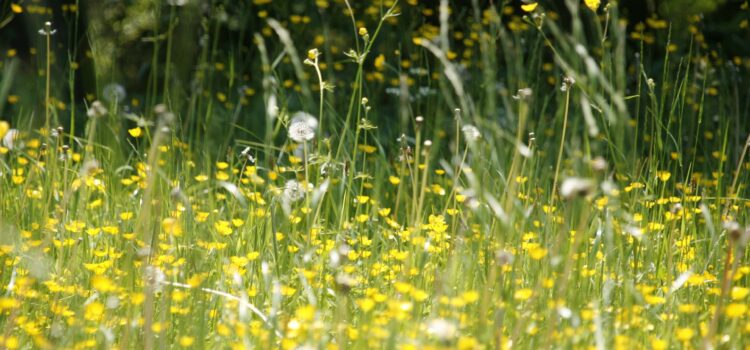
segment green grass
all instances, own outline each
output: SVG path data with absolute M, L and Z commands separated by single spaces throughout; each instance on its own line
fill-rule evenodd
M 62 10 L 59 32 L 31 43 L 34 55 L 7 50 L 0 66 L 1 124 L 0 179 L 0 348 L 239 348 L 326 349 L 747 348 L 750 330 L 748 295 L 747 169 L 748 59 L 727 57 L 703 37 L 700 18 L 687 19 L 688 30 L 673 31 L 669 22 L 651 17 L 645 24 L 628 23 L 612 1 L 593 10 L 575 1 L 523 9 L 516 2 L 429 5 L 408 1 L 266 3 L 257 1 L 177 5 L 139 0 L 122 6 L 117 21 L 92 15 L 101 5 L 84 1 Z M 5 3 L 3 18 L 44 23 L 38 5 Z M 127 96 L 111 93 L 117 84 L 127 87 Z M 86 26 L 79 25 L 82 8 L 90 15 Z

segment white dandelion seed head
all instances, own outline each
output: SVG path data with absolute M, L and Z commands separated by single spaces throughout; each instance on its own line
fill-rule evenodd
M 147 266 L 145 270 L 144 277 L 147 286 L 155 292 L 159 292 L 162 288 L 165 283 L 166 279 L 166 275 L 159 267 L 151 266 Z
M 102 91 L 102 95 L 105 101 L 112 103 L 117 102 L 122 102 L 127 95 L 125 88 L 121 85 L 116 83 L 110 83 L 104 87 Z
M 336 285 L 341 291 L 348 292 L 357 285 L 357 280 L 349 274 L 344 273 L 340 273 L 336 275 L 335 280 Z
M 301 143 L 311 141 L 315 136 L 316 129 L 318 128 L 318 123 L 317 119 L 308 113 L 304 112 L 296 112 L 292 117 L 289 125 L 288 132 L 289 138 L 296 142 Z
M 282 194 L 284 201 L 289 202 L 289 203 L 298 201 L 305 197 L 305 189 L 302 184 L 295 180 L 290 180 L 285 183 Z
M 92 103 L 87 112 L 87 116 L 90 118 L 94 119 L 103 117 L 107 115 L 108 111 L 104 104 L 99 101 L 100 100 L 97 100 Z
M 565 92 L 567 92 L 576 82 L 575 78 L 571 76 L 564 76 L 563 79 L 560 89 L 560 91 Z
M 57 31 L 57 30 L 52 28 L 52 24 L 50 21 L 46 21 L 44 24 L 43 28 L 39 29 L 38 32 L 41 36 L 54 35 Z
M 309 113 L 302 111 L 298 111 L 293 114 L 291 119 L 291 123 L 299 122 L 303 122 L 307 124 L 310 128 L 315 129 L 319 128 L 318 127 L 318 121 L 314 116 Z
M 607 161 L 603 158 L 604 157 L 598 156 L 597 157 L 591 160 L 591 166 L 593 170 L 598 171 L 605 171 L 607 168 Z
M 643 235 L 643 233 L 642 229 L 636 226 L 632 225 L 629 225 L 625 227 L 624 232 L 625 232 L 630 235 L 637 239 L 641 239 Z
M 534 91 L 530 88 L 526 87 L 527 88 L 522 88 L 518 90 L 516 95 L 512 96 L 515 100 L 527 100 L 532 97 Z
M 312 140 L 314 137 L 314 130 L 304 123 L 300 122 L 296 123 L 292 123 L 289 128 L 289 138 L 298 143 L 303 143 Z
M 474 142 L 480 138 L 481 138 L 481 134 L 478 128 L 473 125 L 464 125 L 461 130 L 464 135 L 465 139 L 466 137 L 467 142 Z

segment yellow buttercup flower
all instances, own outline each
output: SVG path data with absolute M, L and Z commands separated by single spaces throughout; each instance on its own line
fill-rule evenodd
M 136 128 L 129 129 L 128 132 L 132 137 L 137 138 L 141 136 L 142 134 L 142 130 L 140 127 L 136 127 Z
M 598 7 L 599 8 L 601 1 L 599 0 L 584 0 L 585 5 L 590 9 L 593 11 L 597 11 Z
M 526 12 L 532 12 L 537 8 L 538 4 L 537 2 L 531 2 L 529 3 L 524 3 L 521 5 L 521 9 Z
M 6 133 L 10 130 L 10 126 L 8 122 L 4 121 L 0 121 L 0 138 L 4 137 Z

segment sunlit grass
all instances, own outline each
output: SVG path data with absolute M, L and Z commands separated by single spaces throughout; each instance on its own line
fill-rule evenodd
M 629 26 L 614 2 L 568 1 L 561 8 L 534 2 L 461 5 L 450 3 L 316 1 L 296 9 L 271 1 L 195 3 L 175 0 L 162 3 L 134 2 L 114 35 L 96 17 L 87 29 L 59 22 L 44 26 L 34 62 L 25 62 L 9 47 L 2 62 L 0 139 L 0 348 L 281 348 L 285 349 L 726 348 L 747 348 L 750 330 L 747 210 L 750 204 L 744 195 L 750 163 L 746 153 L 747 79 L 750 58 L 725 59 L 703 38 L 701 18 L 690 18 L 687 33 L 673 33 L 669 22 L 655 17 Z M 126 81 L 129 55 L 113 51 L 112 43 L 133 44 L 151 56 L 136 57 L 144 68 L 135 81 Z M 37 5 L 11 3 L 9 15 L 45 17 Z M 78 18 L 80 3 L 62 9 L 65 19 Z M 198 39 L 186 35 L 184 22 L 201 26 Z M 95 85 L 77 73 L 83 68 L 93 72 Z M 87 52 L 79 50 L 81 32 L 88 36 Z M 187 40 L 197 41 L 188 55 L 184 52 Z M 18 65 L 34 67 L 31 75 Z

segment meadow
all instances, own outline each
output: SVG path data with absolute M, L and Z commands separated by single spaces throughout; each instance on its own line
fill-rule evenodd
M 20 1 L 0 1 L 0 348 L 9 349 L 491 349 L 750 349 L 748 193 L 750 132 L 750 10 L 747 1 L 664 1 L 667 5 L 634 10 L 608 0 L 515 1 L 329 0 L 301 1 L 242 0 Z M 718 7 L 733 17 L 710 16 Z

